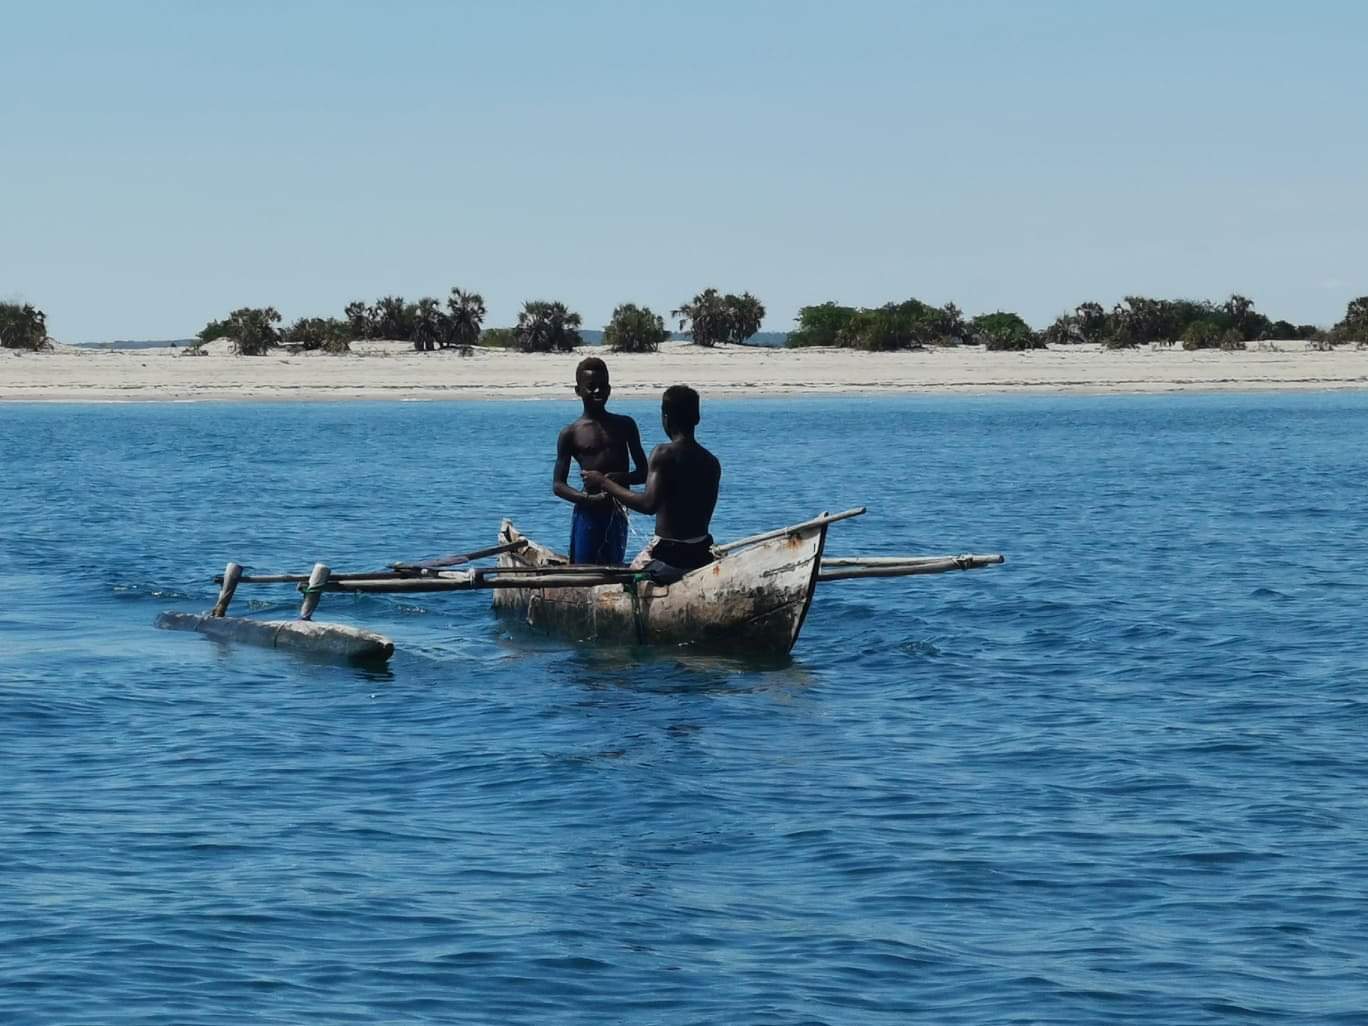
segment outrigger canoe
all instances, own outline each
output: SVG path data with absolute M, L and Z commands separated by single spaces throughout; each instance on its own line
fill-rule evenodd
M 157 626 L 199 632 L 218 638 L 304 651 L 330 658 L 364 662 L 384 661 L 392 655 L 395 644 L 384 636 L 352 626 L 311 621 L 323 592 L 396 593 L 492 590 L 495 610 L 524 620 L 530 627 L 577 640 L 656 645 L 692 644 L 774 655 L 788 653 L 798 639 L 818 583 L 858 578 L 910 576 L 981 568 L 1005 562 L 1002 555 L 825 557 L 824 552 L 829 525 L 865 513 L 863 506 L 714 546 L 714 562 L 682 575 L 661 576 L 656 568 L 574 565 L 565 557 L 521 534 L 508 519 L 502 522 L 497 546 L 417 563 L 394 563 L 382 571 L 334 573 L 321 562 L 308 574 L 247 575 L 238 563 L 230 563 L 218 580 L 222 585 L 216 607 L 206 614 L 163 613 Z M 225 615 L 238 584 L 296 584 L 305 595 L 298 620 L 259 621 Z M 498 557 L 496 566 L 454 569 L 488 557 Z

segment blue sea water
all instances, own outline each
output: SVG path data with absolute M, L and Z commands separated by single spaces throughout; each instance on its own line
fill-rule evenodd
M 0 1022 L 8 1024 L 564 1023 L 1357 1023 L 1368 1021 L 1368 655 L 1364 510 L 1368 395 L 706 401 L 702 437 L 727 468 L 715 532 L 722 539 L 865 503 L 870 514 L 832 528 L 828 553 L 1003 551 L 1007 566 L 975 574 L 823 585 L 792 659 L 759 663 L 692 652 L 600 648 L 527 636 L 492 617 L 484 596 L 324 597 L 321 617 L 378 628 L 399 644 L 387 671 L 341 667 L 151 628 L 159 610 L 207 608 L 229 558 L 264 569 L 357 568 L 491 543 L 501 515 L 562 546 L 569 512 L 548 494 L 554 432 L 576 412 L 565 404 L 0 405 Z M 234 609 L 287 615 L 297 594 L 243 586 Z M 652 405 L 625 403 L 649 441 L 659 433 Z

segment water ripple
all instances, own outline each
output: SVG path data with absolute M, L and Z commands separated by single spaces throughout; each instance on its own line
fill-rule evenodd
M 0 822 L 0 1019 L 8 1023 L 614 1023 L 1359 1022 L 1368 1000 L 1362 930 L 1368 882 L 1368 801 L 1363 792 L 1368 641 L 1360 627 L 1368 559 L 1341 541 L 1361 502 L 1364 398 L 1308 396 L 710 402 L 704 426 L 729 471 L 716 533 L 727 537 L 867 501 L 872 515 L 832 529 L 841 552 L 1006 551 L 1010 563 L 993 572 L 825 587 L 792 658 L 772 660 L 549 642 L 497 620 L 472 596 L 326 598 L 328 617 L 382 629 L 400 644 L 387 670 L 348 669 L 149 629 L 161 608 L 208 608 L 217 592 L 209 578 L 231 557 L 267 569 L 370 566 L 486 540 L 498 523 L 497 494 L 534 534 L 561 539 L 565 512 L 545 498 L 546 448 L 464 439 L 547 439 L 574 412 L 564 404 L 8 407 L 0 428 L 8 475 L 0 490 L 0 750 L 7 776 Z M 292 616 L 299 596 L 287 587 L 238 597 L 254 615 Z M 263 435 L 292 438 L 296 452 L 230 443 Z M 773 458 L 772 438 L 785 438 L 805 472 Z M 653 425 L 650 404 L 622 406 Z

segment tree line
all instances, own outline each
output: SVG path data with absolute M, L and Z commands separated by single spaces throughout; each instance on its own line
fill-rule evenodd
M 484 328 L 486 309 L 482 295 L 453 287 L 444 304 L 428 296 L 411 303 L 399 296 L 385 296 L 370 304 L 360 300 L 348 304 L 339 318 L 304 317 L 281 329 L 281 316 L 274 307 L 242 307 L 220 320 L 210 321 L 197 335 L 200 344 L 219 338 L 231 339 L 238 354 L 258 356 L 280 345 L 327 352 L 349 352 L 351 341 L 380 339 L 409 342 L 420 352 L 454 349 L 467 355 L 475 344 L 516 349 L 525 352 L 567 352 L 581 345 L 582 316 L 559 301 L 535 300 L 526 301 L 513 328 Z M 696 344 L 712 347 L 721 342 L 744 342 L 759 331 L 766 309 L 750 292 L 736 296 L 709 287 L 670 312 Z M 617 306 L 604 330 L 604 344 L 614 352 L 654 352 L 670 335 L 663 316 L 644 306 L 628 303 Z
M 1252 340 L 1303 339 L 1327 346 L 1348 342 L 1368 343 L 1368 295 L 1349 301 L 1344 317 L 1329 329 L 1267 318 L 1247 297 L 1233 295 L 1223 303 L 1128 296 L 1108 310 L 1096 302 L 1082 303 L 1038 332 L 1016 313 L 998 311 L 967 318 L 953 302 L 937 306 L 913 299 L 871 308 L 844 306 L 833 301 L 801 308 L 786 343 L 789 347 L 830 346 L 870 351 L 917 349 L 935 345 L 981 345 L 990 350 L 1021 350 L 1089 343 L 1119 350 L 1150 343 L 1180 344 L 1186 349 L 1244 349 Z M 527 300 L 512 328 L 484 328 L 486 306 L 480 294 L 453 287 L 444 304 L 429 296 L 411 303 L 398 296 L 348 303 L 341 317 L 302 317 L 281 329 L 282 315 L 273 307 L 243 307 L 207 324 L 198 334 L 199 343 L 226 337 L 242 355 L 260 355 L 280 345 L 327 352 L 348 352 L 352 341 L 385 339 L 409 342 L 418 351 L 454 349 L 467 354 L 475 344 L 536 352 L 570 351 L 581 344 L 582 317 L 559 301 Z M 695 344 L 744 343 L 758 332 L 766 309 L 749 291 L 738 295 L 707 288 L 669 313 Z M 654 352 L 670 335 L 663 317 L 647 307 L 628 302 L 617 306 L 604 330 L 604 344 L 614 352 Z M 1 348 L 37 351 L 51 346 L 44 312 L 29 304 L 0 303 L 0 344 Z
M 1368 343 L 1368 295 L 1349 302 L 1344 318 L 1330 329 L 1269 318 L 1255 310 L 1253 301 L 1237 294 L 1222 303 L 1127 296 L 1109 311 L 1096 301 L 1083 303 L 1036 332 L 1016 313 L 998 311 L 966 319 L 956 304 L 932 305 L 913 298 L 872 308 L 849 307 L 832 302 L 800 308 L 796 329 L 788 335 L 788 347 L 831 346 L 870 351 L 914 349 L 935 345 L 975 344 L 991 350 L 1026 350 L 1058 345 L 1093 343 L 1112 349 L 1131 348 L 1148 343 L 1179 344 L 1185 349 L 1244 350 L 1251 341 L 1302 339 L 1328 345 L 1351 341 Z

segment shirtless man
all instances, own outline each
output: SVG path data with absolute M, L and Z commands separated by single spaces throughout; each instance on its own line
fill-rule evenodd
M 560 432 L 553 476 L 553 494 L 574 504 L 569 558 L 572 563 L 619 565 L 624 562 L 627 534 L 627 516 L 604 490 L 603 481 L 626 485 L 643 482 L 647 477 L 645 456 L 636 423 L 628 416 L 609 413 L 604 408 L 611 391 L 607 366 L 599 357 L 588 357 L 577 365 L 575 391 L 583 403 L 583 415 Z M 572 458 L 580 464 L 585 483 L 583 490 L 572 487 L 567 481 Z M 629 453 L 634 469 L 628 473 Z
M 605 474 L 585 471 L 586 486 L 600 488 L 628 508 L 656 516 L 655 534 L 646 556 L 685 571 L 695 569 L 713 561 L 710 522 L 718 496 L 722 468 L 718 460 L 695 440 L 694 433 L 700 418 L 698 393 L 686 386 L 678 385 L 667 388 L 662 399 L 662 424 L 671 441 L 656 447 L 651 456 L 643 493 L 635 493 Z

